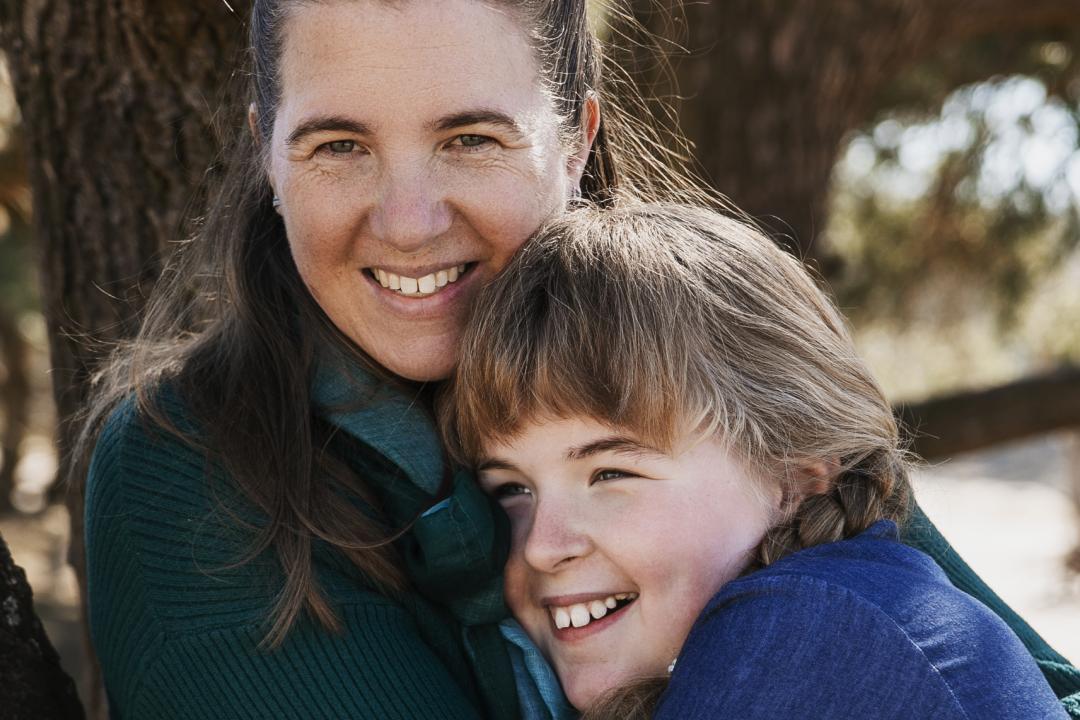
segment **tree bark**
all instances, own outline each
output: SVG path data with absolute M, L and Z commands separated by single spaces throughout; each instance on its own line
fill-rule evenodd
M 694 146 L 705 177 L 719 190 L 771 230 L 791 236 L 802 258 L 816 258 L 816 241 L 824 227 L 830 177 L 847 134 L 867 122 L 877 109 L 874 101 L 892 78 L 946 44 L 957 44 L 992 32 L 1010 35 L 1023 30 L 1080 27 L 1080 0 L 1040 0 L 1019 3 L 1008 0 L 861 0 L 718 0 L 707 2 L 633 0 L 634 18 L 653 33 L 689 50 L 674 61 L 671 76 L 684 100 L 677 108 L 680 128 Z M 644 69 L 642 82 L 674 96 L 677 92 L 663 76 L 663 68 L 649 58 L 638 58 L 636 66 Z
M 86 398 L 88 379 L 110 344 L 133 335 L 142 306 L 171 244 L 182 237 L 182 218 L 198 193 L 219 146 L 213 130 L 219 95 L 243 45 L 242 23 L 222 1 L 195 3 L 181 0 L 1 0 L 0 29 L 25 127 L 44 302 L 59 423 L 60 478 L 65 477 L 72 440 L 71 420 Z M 69 492 L 72 527 L 71 560 L 85 590 L 81 491 Z M 98 696 L 89 700 L 93 712 L 104 704 Z
M 14 489 L 15 469 L 20 457 L 20 447 L 25 434 L 29 408 L 30 384 L 26 366 L 28 347 L 19 329 L 16 317 L 8 308 L 0 306 L 0 363 L 5 371 L 0 386 L 0 409 L 3 413 L 4 431 L 0 443 L 3 455 L 0 461 L 0 514 L 13 510 L 12 495 Z

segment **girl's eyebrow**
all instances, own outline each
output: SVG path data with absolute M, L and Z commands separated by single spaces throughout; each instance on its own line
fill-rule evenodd
M 614 435 L 606 437 L 568 449 L 565 456 L 569 460 L 579 460 L 603 452 L 609 452 L 634 456 L 647 455 L 657 455 L 662 456 L 666 454 L 660 450 L 625 436 Z
M 521 472 L 512 462 L 497 458 L 483 458 L 475 467 L 475 472 L 480 472 L 488 470 L 502 470 L 514 472 Z

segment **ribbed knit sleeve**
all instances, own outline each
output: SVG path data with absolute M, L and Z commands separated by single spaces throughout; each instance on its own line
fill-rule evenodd
M 379 718 L 407 720 L 418 718 L 475 718 L 480 715 L 458 663 L 446 659 L 458 657 L 466 665 L 463 648 L 432 647 L 417 625 L 418 598 L 404 606 L 371 590 L 360 578 L 349 577 L 326 547 L 316 551 L 315 566 L 343 621 L 344 632 L 331 634 L 304 616 L 278 649 L 260 647 L 281 577 L 275 562 L 263 557 L 239 565 L 252 540 L 236 520 L 245 512 L 201 454 L 166 434 L 147 430 L 129 402 L 110 418 L 95 451 L 87 483 L 86 530 L 91 635 L 102 666 L 114 717 L 126 720 L 184 718 Z M 458 636 L 448 629 L 445 638 Z

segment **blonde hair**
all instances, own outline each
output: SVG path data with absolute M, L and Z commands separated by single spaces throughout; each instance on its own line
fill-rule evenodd
M 438 410 L 448 449 L 461 463 L 474 464 L 485 442 L 511 439 L 527 421 L 545 417 L 585 417 L 628 430 L 655 447 L 667 449 L 687 430 L 722 438 L 763 477 L 779 479 L 790 503 L 760 545 L 748 571 L 763 567 L 796 550 L 857 535 L 879 519 L 902 521 L 909 503 L 908 457 L 900 445 L 897 423 L 883 394 L 855 349 L 842 315 L 800 262 L 747 223 L 701 207 L 624 201 L 604 209 L 585 204 L 543 227 L 478 299 L 463 340 L 460 365 L 439 399 Z M 631 692 L 615 693 L 600 703 L 615 714 L 596 709 L 587 717 L 614 717 L 632 705 L 643 718 L 664 685 L 650 680 Z M 824 481 L 805 472 L 814 464 L 830 469 Z

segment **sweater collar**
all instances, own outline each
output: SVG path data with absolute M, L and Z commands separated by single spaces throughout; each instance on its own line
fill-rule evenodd
M 338 350 L 323 351 L 316 364 L 312 393 L 312 399 L 319 415 L 357 440 L 375 449 L 404 472 L 411 483 L 428 495 L 434 495 L 441 485 L 444 471 L 442 447 L 431 418 L 416 396 L 410 397 L 401 389 L 378 379 Z

